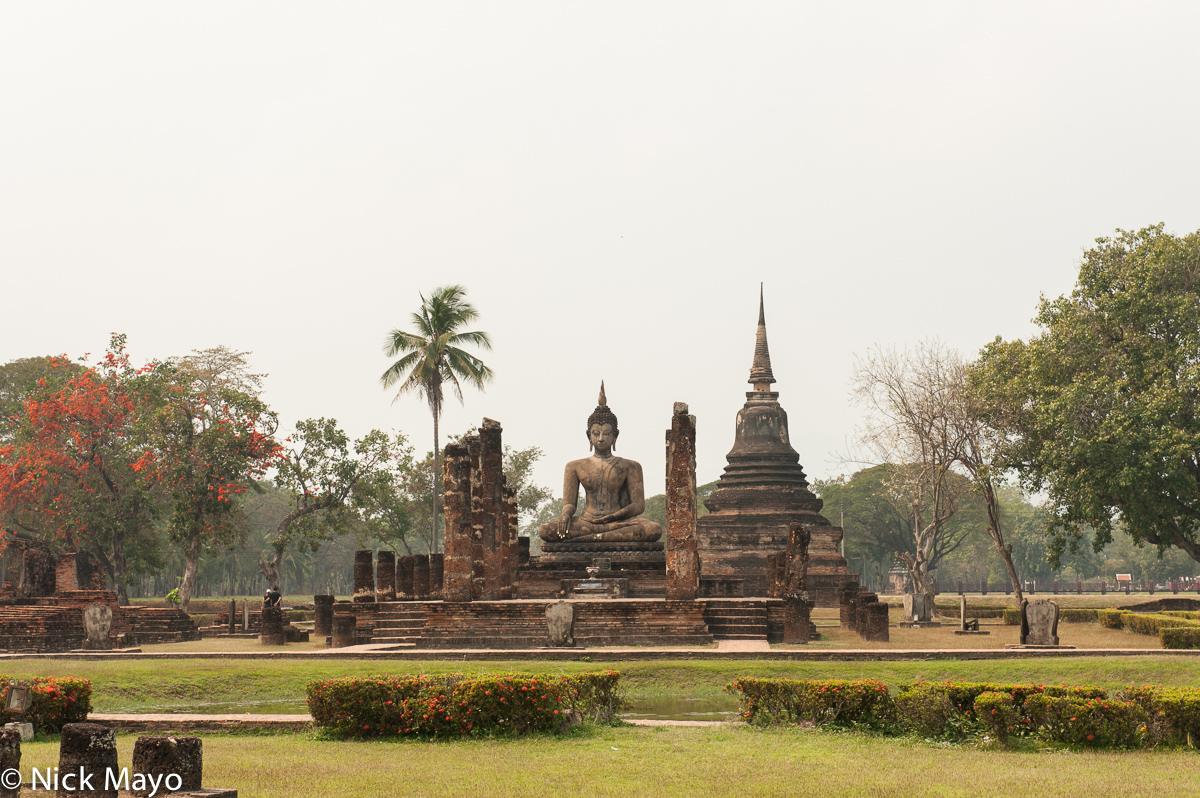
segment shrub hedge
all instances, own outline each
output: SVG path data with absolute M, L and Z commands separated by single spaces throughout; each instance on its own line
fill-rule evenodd
M 85 722 L 91 709 L 92 684 L 90 680 L 72 677 L 36 677 L 28 681 L 31 686 L 32 699 L 30 708 L 22 715 L 5 711 L 0 706 L 0 723 L 24 721 L 32 723 L 37 732 L 57 732 L 66 723 Z M 7 694 L 8 676 L 0 675 L 1 699 Z
M 741 693 L 741 717 L 748 723 L 759 725 L 808 722 L 817 725 L 863 726 L 875 728 L 894 720 L 894 708 L 885 684 L 872 680 L 801 680 L 745 677 L 725 686 L 725 691 Z
M 1097 622 L 1099 613 L 1104 611 L 1090 608 L 1060 608 L 1059 615 L 1060 622 L 1080 623 Z M 1007 625 L 1020 625 L 1020 608 L 1004 608 L 1004 620 Z
M 1153 744 L 1186 745 L 1194 747 L 1200 743 L 1200 688 L 1171 688 L 1156 686 L 1128 687 L 1120 697 L 1139 704 L 1146 713 L 1149 742 Z
M 443 736 L 457 737 L 470 734 L 518 734 L 536 732 L 560 732 L 573 723 L 586 720 L 611 721 L 625 704 L 619 692 L 619 672 L 601 671 L 558 677 L 544 677 L 513 673 L 471 677 L 459 674 L 398 676 L 352 677 L 311 682 L 307 687 L 309 709 L 316 726 L 342 737 L 375 737 L 384 735 Z
M 742 678 L 726 686 L 727 691 L 740 693 L 742 717 L 749 723 L 761 725 L 803 723 L 874 728 L 886 732 L 901 731 L 948 740 L 987 733 L 1002 744 L 1014 737 L 1035 737 L 1049 742 L 1088 747 L 1134 747 L 1148 745 L 1196 745 L 1200 738 L 1200 688 L 1132 687 L 1112 697 L 1100 687 L 956 682 L 904 684 L 891 693 L 877 681 L 802 680 Z
M 1173 649 L 1195 649 L 1200 648 L 1200 628 L 1176 626 L 1178 627 L 1164 627 L 1160 632 L 1160 639 L 1164 648 Z

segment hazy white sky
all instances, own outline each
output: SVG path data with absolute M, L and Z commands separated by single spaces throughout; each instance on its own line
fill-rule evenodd
M 774 370 L 796 448 L 811 478 L 843 472 L 835 457 L 859 420 L 846 388 L 854 358 L 876 345 L 901 347 L 933 335 L 969 354 L 995 336 L 1027 337 L 1037 298 L 1071 290 L 1081 253 L 1095 237 L 1161 222 L 1178 234 L 1200 228 L 1198 121 L 1200 4 L 1192 2 L 800 3 L 802 2 L 514 3 L 6 3 L 0 7 L 0 268 L 4 295 L 0 361 L 40 354 L 102 352 L 111 331 L 126 332 L 136 360 L 159 358 L 221 344 L 253 352 L 252 365 L 268 374 L 266 397 L 289 428 L 299 417 L 334 416 L 355 436 L 373 427 L 404 430 L 424 452 L 433 437 L 426 405 L 382 391 L 383 340 L 436 285 L 463 283 L 493 339 L 494 385 L 448 405 L 441 429 L 455 433 L 487 416 L 503 422 L 506 443 L 545 449 L 538 480 L 560 491 L 562 463 L 588 452 L 583 428 L 603 377 L 622 431 L 617 453 L 643 462 L 649 494 L 663 490 L 663 437 L 674 401 L 686 401 L 698 417 L 699 481 L 719 475 L 744 395 L 753 346 L 759 281 L 763 281 Z

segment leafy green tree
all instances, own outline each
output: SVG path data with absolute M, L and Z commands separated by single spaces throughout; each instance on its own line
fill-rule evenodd
M 350 530 L 359 517 L 353 502 L 354 493 L 360 486 L 376 483 L 389 462 L 399 456 L 406 441 L 401 438 L 394 440 L 378 429 L 351 443 L 349 437 L 338 426 L 336 420 L 321 418 L 298 422 L 295 433 L 287 438 L 283 454 L 277 464 L 276 485 L 292 494 L 292 504 L 287 514 L 278 522 L 274 537 L 258 566 L 272 588 L 280 589 L 281 566 L 290 547 L 297 546 L 315 550 L 322 541 L 330 540 Z
M 1094 529 L 1093 548 L 1100 550 L 1112 540 L 1114 529 L 1122 529 L 1136 541 L 1163 548 L 1177 547 L 1200 562 L 1200 231 L 1179 237 L 1165 233 L 1161 224 L 1135 232 L 1118 230 L 1114 238 L 1100 238 L 1084 257 L 1072 295 L 1041 302 L 1036 319 L 1042 331 L 1028 341 L 994 341 L 984 349 L 972 375 L 973 388 L 982 401 L 986 420 L 1000 433 L 996 466 L 1015 469 L 1028 490 L 1046 493 L 1058 544 L 1050 546 L 1052 557 Z
M 162 368 L 166 379 L 157 415 L 158 444 L 162 452 L 158 465 L 172 502 L 169 535 L 185 550 L 184 567 L 179 592 L 180 605 L 185 611 L 195 591 L 202 550 L 229 546 L 246 530 L 239 516 L 240 505 L 232 500 L 266 472 L 278 458 L 279 446 L 273 436 L 277 426 L 277 417 L 258 396 L 262 375 L 250 374 L 245 352 L 237 352 L 224 346 L 194 352 Z
M 930 515 L 928 508 L 920 513 L 913 513 L 910 495 L 895 478 L 896 472 L 904 466 L 886 463 L 856 472 L 852 475 L 814 481 L 813 490 L 824 500 L 824 513 L 845 527 L 847 556 L 852 559 L 866 555 L 868 559 L 886 568 L 890 566 L 898 551 L 916 555 L 915 518 Z M 935 571 L 944 559 L 964 544 L 968 537 L 981 531 L 979 507 L 974 502 L 964 501 L 958 511 L 943 524 L 928 553 L 928 571 Z M 952 471 L 946 479 L 955 481 L 958 492 L 966 494 L 965 478 Z M 932 498 L 925 493 L 924 500 L 928 501 Z
M 493 377 L 492 371 L 479 359 L 460 348 L 464 343 L 490 350 L 491 342 L 487 332 L 463 330 L 478 318 L 478 312 L 465 298 L 466 290 L 460 285 L 436 288 L 427 300 L 423 294 L 421 308 L 410 317 L 417 332 L 394 329 L 388 336 L 383 349 L 388 357 L 401 356 L 380 376 L 384 388 L 399 386 L 396 398 L 406 393 L 415 392 L 427 402 L 433 418 L 434 441 L 433 458 L 433 495 L 438 495 L 440 460 L 439 423 L 444 401 L 444 389 L 449 384 L 458 400 L 463 401 L 462 386 L 464 382 L 481 390 Z M 438 501 L 431 501 L 432 551 L 437 551 Z

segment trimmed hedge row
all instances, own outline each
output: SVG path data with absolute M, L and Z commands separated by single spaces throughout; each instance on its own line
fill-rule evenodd
M 571 724 L 586 720 L 611 721 L 625 704 L 618 689 L 619 673 L 612 670 L 557 677 L 544 677 L 513 673 L 471 677 L 460 674 L 400 676 L 352 677 L 311 682 L 307 688 L 309 709 L 315 725 L 342 737 L 413 736 L 461 736 L 471 734 L 519 734 L 535 732 L 559 733 Z
M 1200 649 L 1200 628 L 1184 627 L 1168 627 L 1161 630 L 1160 639 L 1164 648 L 1173 649 Z
M 741 693 L 741 715 L 749 724 L 770 725 L 793 723 L 871 728 L 887 732 L 903 731 L 942 739 L 956 739 L 987 733 L 1004 744 L 1013 736 L 1030 737 L 1070 745 L 1092 747 L 1135 747 L 1159 745 L 1195 745 L 1200 738 L 1200 690 L 1151 687 L 1130 688 L 1113 697 L 1100 687 L 953 682 L 900 684 L 893 696 L 884 684 L 874 681 L 800 680 L 743 678 L 726 686 L 726 691 Z
M 818 725 L 854 725 L 878 727 L 894 720 L 895 713 L 886 684 L 872 680 L 799 680 L 745 677 L 725 686 L 725 691 L 741 693 L 741 716 L 747 723 L 765 725 L 806 722 Z
M 0 723 L 24 721 L 32 723 L 37 732 L 57 732 L 66 723 L 85 722 L 91 709 L 92 682 L 87 679 L 72 677 L 36 677 L 28 681 L 31 686 L 32 699 L 30 708 L 22 715 L 5 711 L 0 706 Z M 0 699 L 7 695 L 7 686 L 11 677 L 0 675 Z
M 1098 612 L 1104 612 L 1100 610 L 1087 608 L 1060 608 L 1059 615 L 1060 622 L 1079 623 L 1096 622 L 1098 618 Z M 1006 625 L 1020 625 L 1020 608 L 1004 608 L 1004 618 Z

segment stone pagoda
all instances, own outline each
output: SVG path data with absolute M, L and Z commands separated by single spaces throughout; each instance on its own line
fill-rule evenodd
M 744 596 L 767 596 L 770 585 L 770 561 L 776 554 L 787 549 L 790 525 L 795 521 L 812 527 L 808 555 L 807 591 L 818 607 L 837 607 L 839 591 L 850 577 L 845 559 L 838 551 L 844 531 L 819 514 L 824 502 L 812 493 L 796 452 L 790 444 L 787 416 L 771 386 L 775 382 L 768 348 L 762 290 L 754 355 L 748 382 L 754 387 L 737 416 L 734 445 L 727 455 L 727 464 L 715 490 L 705 502 L 709 513 L 697 520 L 697 539 L 702 581 L 741 580 Z

